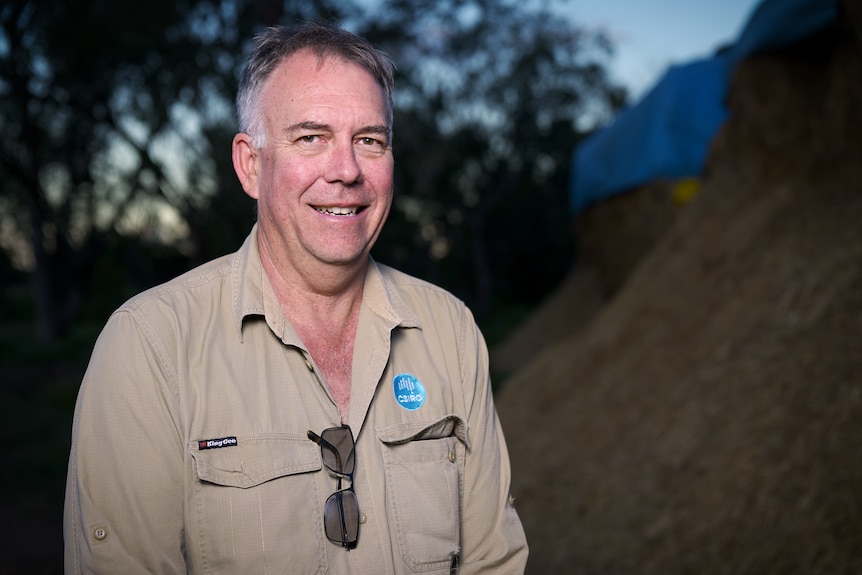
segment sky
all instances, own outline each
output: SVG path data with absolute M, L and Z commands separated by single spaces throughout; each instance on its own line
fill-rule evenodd
M 616 47 L 610 66 L 612 77 L 628 87 L 632 101 L 636 100 L 657 81 L 669 65 L 711 56 L 720 46 L 733 42 L 739 35 L 759 0 L 573 0 L 565 4 L 566 11 L 575 24 L 590 29 L 599 29 L 606 32 Z

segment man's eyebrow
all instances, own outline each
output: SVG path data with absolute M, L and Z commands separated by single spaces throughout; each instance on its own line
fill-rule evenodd
M 287 127 L 285 131 L 288 133 L 299 131 L 322 131 L 326 132 L 331 131 L 331 127 L 328 125 L 312 121 L 304 121 Z
M 389 126 L 383 125 L 372 125 L 358 129 L 357 133 L 379 134 L 388 136 L 390 132 Z

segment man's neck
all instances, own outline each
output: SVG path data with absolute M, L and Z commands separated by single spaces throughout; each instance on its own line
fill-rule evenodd
M 287 314 L 289 318 L 295 310 L 312 318 L 321 318 L 326 324 L 326 317 L 336 321 L 342 320 L 358 309 L 358 305 L 361 300 L 368 261 L 367 257 L 354 263 L 342 265 L 327 264 L 309 257 L 296 261 L 279 256 L 271 251 L 267 243 L 259 236 L 258 246 L 263 268 L 283 308 L 289 308 L 293 311 Z
M 306 266 L 303 273 L 295 266 L 278 266 L 262 244 L 260 250 L 263 268 L 286 317 L 309 352 L 341 413 L 342 421 L 347 420 L 350 399 L 353 350 L 361 305 L 368 259 L 359 266 L 328 266 L 320 263 L 316 268 Z

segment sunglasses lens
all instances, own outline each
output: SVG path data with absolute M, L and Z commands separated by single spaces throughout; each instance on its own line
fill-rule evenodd
M 357 541 L 359 524 L 359 514 L 357 500 L 354 492 L 350 490 L 344 490 L 333 493 L 327 500 L 324 512 L 325 531 L 328 538 L 332 541 L 349 548 L 355 547 Z
M 338 454 L 330 449 L 323 449 L 322 454 L 325 465 L 335 472 L 340 474 L 349 475 L 353 473 L 355 464 L 354 451 L 354 440 L 350 429 L 345 427 L 339 428 L 331 428 L 323 431 L 321 437 L 330 444 L 337 450 Z

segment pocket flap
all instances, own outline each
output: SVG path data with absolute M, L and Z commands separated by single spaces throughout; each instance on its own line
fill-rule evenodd
M 214 449 L 199 450 L 199 442 L 195 441 L 189 444 L 191 455 L 194 460 L 198 478 L 202 481 L 220 485 L 244 488 L 249 488 L 282 476 L 316 471 L 322 468 L 319 447 L 304 436 L 286 434 L 282 435 L 252 436 L 238 437 L 235 445 Z
M 402 423 L 381 427 L 377 429 L 378 438 L 383 442 L 389 444 L 399 444 L 417 440 L 438 439 L 454 436 L 469 448 L 468 431 L 467 426 L 463 419 L 456 415 L 452 414 L 435 421 L 425 421 Z

